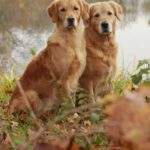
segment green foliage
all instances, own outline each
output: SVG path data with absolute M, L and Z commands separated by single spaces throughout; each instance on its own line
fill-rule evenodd
M 36 52 L 34 48 L 31 48 L 30 51 L 31 55 L 34 56 L 36 55 Z
M 130 75 L 126 72 L 124 71 L 126 70 L 119 70 L 114 79 L 112 79 L 113 88 L 113 92 L 116 94 L 120 94 L 126 89 L 130 89 L 132 86 L 132 81 Z
M 79 144 L 79 147 L 86 149 L 90 148 L 89 147 L 89 143 L 88 143 L 83 135 L 78 135 L 80 136 L 76 136 L 75 142 L 76 142 L 78 146 Z
M 107 143 L 107 138 L 105 136 L 101 135 L 97 134 L 99 135 L 94 134 L 96 135 L 93 135 L 92 139 L 92 143 L 97 146 L 102 146 L 106 147 Z
M 11 136 L 14 143 L 15 144 L 17 144 L 15 145 L 22 143 L 26 143 L 22 141 L 26 141 L 25 140 L 22 136 L 18 136 L 18 134 L 12 134 Z
M 133 84 L 137 86 L 141 84 L 146 84 L 150 85 L 150 60 L 146 59 L 147 60 L 140 60 L 138 63 L 135 74 L 131 76 Z
M 14 87 L 14 83 L 15 77 L 13 69 L 11 69 L 8 75 L 6 74 L 3 76 L 1 82 L 2 80 L 1 85 L 2 86 L 4 86 L 6 90 L 7 89 L 13 89 Z
M 14 89 L 15 85 L 15 79 L 16 79 L 12 68 L 7 76 L 7 74 L 5 74 L 0 80 L 0 102 L 2 102 L 6 104 L 9 102 L 9 94 L 8 93 L 12 91 Z
M 120 94 L 127 89 L 130 90 L 135 86 L 138 86 L 142 84 L 150 85 L 150 60 L 148 59 L 144 59 L 146 60 L 142 60 L 138 61 L 137 67 L 133 70 L 135 70 L 134 73 L 129 73 L 124 70 L 120 70 L 112 81 L 113 86 L 113 90 L 116 95 L 117 92 L 117 94 L 119 93 Z
M 57 110 L 56 114 L 59 115 L 60 115 L 64 112 L 68 110 L 70 110 L 74 108 L 75 107 L 73 102 L 69 99 L 66 99 L 64 103 L 62 105 L 60 109 L 57 109 Z

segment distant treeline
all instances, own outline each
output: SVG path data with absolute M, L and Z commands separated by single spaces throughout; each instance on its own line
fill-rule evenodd
M 47 14 L 46 9 L 52 0 L 0 0 L 0 33 L 4 32 L 14 27 L 19 28 L 25 29 L 28 28 L 33 28 L 37 30 L 44 30 L 50 26 L 50 20 Z M 128 24 L 128 22 L 131 22 L 136 20 L 138 13 L 138 9 L 142 1 L 142 7 L 145 13 L 145 11 L 149 11 L 150 5 L 149 0 L 143 0 L 145 1 L 139 0 L 114 0 L 119 3 L 123 6 L 125 14 L 125 19 L 124 24 Z M 108 0 L 88 0 L 86 1 L 91 2 L 106 1 Z
M 46 10 L 47 6 L 49 5 L 52 0 L 0 0 L 0 32 L 2 32 L 9 29 L 10 28 L 16 27 L 19 28 L 26 28 L 31 27 L 31 25 L 38 28 L 43 28 L 48 25 L 49 25 L 49 21 L 48 16 Z M 42 22 L 42 27 L 41 25 Z

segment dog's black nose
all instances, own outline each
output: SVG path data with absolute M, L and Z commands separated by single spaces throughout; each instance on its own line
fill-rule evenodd
M 69 17 L 71 18 L 68 18 L 68 23 L 72 25 L 74 23 L 75 19 L 73 17 Z
M 107 22 L 103 22 L 101 25 L 103 29 L 108 29 L 109 25 Z

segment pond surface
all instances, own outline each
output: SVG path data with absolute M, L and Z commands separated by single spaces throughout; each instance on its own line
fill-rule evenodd
M 45 10 L 50 2 L 50 0 L 38 0 L 34 1 L 28 0 L 15 0 L 11 1 L 7 0 L 0 0 L 0 74 L 7 73 L 12 67 L 17 74 L 21 74 L 25 67 L 32 58 L 31 52 L 35 51 L 38 52 L 43 49 L 46 45 L 47 39 L 53 31 L 54 27 L 50 22 L 50 20 Z M 118 67 L 123 67 L 127 69 L 134 65 L 135 62 L 142 59 L 150 58 L 150 0 L 115 0 L 120 3 L 121 3 L 124 8 L 125 14 L 125 20 L 120 23 L 118 21 L 117 32 L 117 41 L 119 46 L 118 63 Z

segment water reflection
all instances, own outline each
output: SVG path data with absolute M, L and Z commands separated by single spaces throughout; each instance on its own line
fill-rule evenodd
M 49 4 L 51 0 L 38 0 L 34 1 L 28 0 L 12 0 L 14 1 L 6 0 L 0 0 L 0 23 L 1 21 L 0 28 L 0 72 L 6 72 L 13 66 L 16 72 L 20 74 L 28 62 L 31 58 L 30 50 L 34 48 L 37 52 L 41 50 L 46 44 L 47 37 L 51 34 L 53 27 L 47 14 L 46 9 Z M 150 0 L 115 0 L 123 6 L 125 13 L 125 20 L 118 26 L 117 33 L 117 38 L 119 45 L 119 50 L 118 63 L 120 67 L 123 61 L 126 67 L 135 59 L 140 59 L 147 58 L 149 53 L 150 43 L 149 41 L 150 37 Z M 99 0 L 87 0 L 91 2 L 101 1 Z

